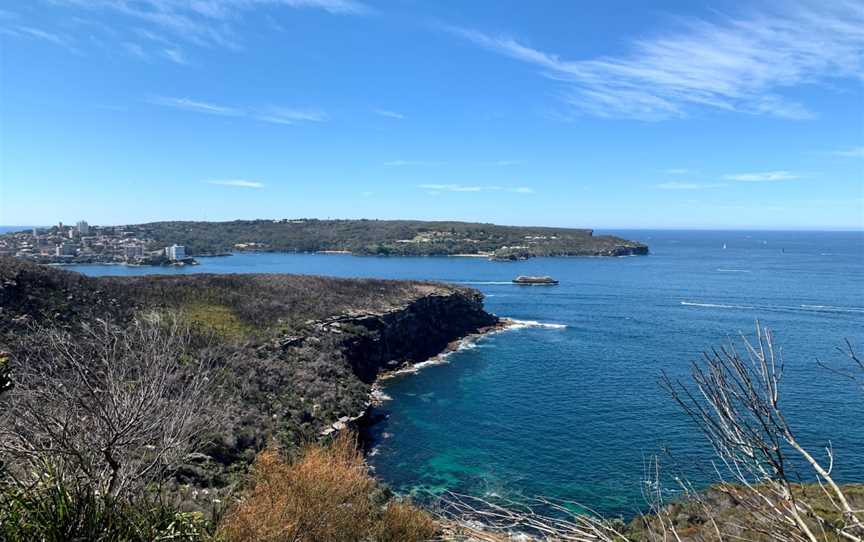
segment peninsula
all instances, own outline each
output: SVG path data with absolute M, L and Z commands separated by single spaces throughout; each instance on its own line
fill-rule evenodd
M 124 329 L 138 318 L 174 318 L 195 337 L 190 351 L 218 351 L 212 366 L 221 379 L 218 391 L 219 427 L 208 428 L 206 443 L 191 460 L 178 465 L 169 484 L 209 489 L 211 496 L 226 493 L 242 477 L 250 461 L 274 437 L 286 449 L 295 449 L 315 438 L 352 425 L 364 425 L 372 397 L 372 386 L 378 376 L 426 360 L 446 350 L 450 344 L 466 336 L 489 330 L 500 324 L 499 318 L 483 310 L 483 295 L 474 289 L 432 282 L 334 278 L 298 275 L 220 275 L 202 274 L 175 276 L 91 277 L 14 258 L 0 257 L 0 353 L 9 352 L 15 371 L 32 353 L 36 331 L 69 333 L 68 338 L 77 343 L 93 325 L 105 321 Z M 200 508 L 207 502 L 188 503 Z
M 157 222 L 124 227 L 140 238 L 150 239 L 156 247 L 176 243 L 185 246 L 189 256 L 243 251 L 344 252 L 360 255 L 426 256 L 457 255 L 472 255 L 500 259 L 522 259 L 540 256 L 615 256 L 648 254 L 648 247 L 644 244 L 608 235 L 595 235 L 591 229 L 509 226 L 479 223 L 440 221 L 279 219 L 275 220 L 240 220 L 228 222 Z
M 609 235 L 595 235 L 592 229 L 510 226 L 481 223 L 443 221 L 278 219 L 274 220 L 241 220 L 226 222 L 176 221 L 114 226 L 102 226 L 69 228 L 62 225 L 0 235 L 0 255 L 14 256 L 42 263 L 128 263 L 140 265 L 156 265 L 194 263 L 193 256 L 225 255 L 236 252 L 311 252 L 390 256 L 473 256 L 505 261 L 547 256 L 622 256 L 647 254 L 649 250 L 645 244 Z M 173 257 L 171 247 L 183 249 L 183 258 Z

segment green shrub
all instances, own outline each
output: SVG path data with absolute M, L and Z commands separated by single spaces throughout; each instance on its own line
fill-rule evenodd
M 134 501 L 105 499 L 85 488 L 69 488 L 52 483 L 41 487 L 25 489 L 9 486 L 4 487 L 0 493 L 0 540 L 8 542 L 142 542 L 161 541 L 194 542 L 210 540 L 211 527 L 201 513 L 180 512 L 170 505 L 154 497 L 138 496 Z

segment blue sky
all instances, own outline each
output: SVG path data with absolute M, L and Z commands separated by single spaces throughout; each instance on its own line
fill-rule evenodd
M 259 0 L 0 0 L 0 224 L 47 224 L 59 220 L 111 224 L 159 220 L 299 217 L 456 219 L 502 223 L 607 228 L 863 228 L 864 217 L 864 3 L 823 0 L 810 2 L 577 1 Z

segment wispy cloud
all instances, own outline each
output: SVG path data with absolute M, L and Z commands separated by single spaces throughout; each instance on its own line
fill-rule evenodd
M 497 167 L 506 167 L 518 165 L 522 164 L 522 161 L 512 160 L 496 160 L 498 161 L 486 162 L 479 164 L 481 165 Z
M 164 97 L 154 97 L 147 100 L 153 104 L 163 106 L 176 108 L 206 114 L 226 116 L 238 116 L 244 114 L 243 110 L 199 101 L 192 100 L 188 98 Z
M 266 185 L 260 182 L 247 180 L 207 180 L 202 182 L 207 184 L 227 186 L 235 187 L 248 188 L 253 188 L 255 189 L 262 188 Z
M 32 27 L 24 26 L 19 26 L 16 30 L 29 36 L 44 40 L 62 46 L 69 46 L 69 38 L 55 33 Z
M 664 190 L 702 190 L 722 187 L 727 186 L 723 183 L 703 183 L 681 182 L 666 182 L 655 185 L 656 188 Z
M 173 62 L 180 65 L 188 65 L 189 62 L 184 53 L 180 49 L 172 48 L 167 48 L 162 51 L 164 56 Z
M 847 149 L 837 150 L 829 152 L 831 155 L 843 157 L 864 157 L 864 146 Z
M 266 122 L 278 124 L 293 125 L 303 122 L 326 122 L 330 117 L 322 110 L 302 109 L 295 109 L 280 107 L 250 108 L 246 109 L 237 107 L 221 105 L 185 98 L 157 96 L 146 100 L 151 104 L 185 110 L 187 111 L 211 115 L 245 117 Z
M 671 168 L 664 171 L 666 174 L 673 175 L 686 175 L 694 173 L 694 171 L 689 169 L 683 168 Z
M 534 189 L 527 187 L 507 187 L 499 186 L 477 185 L 445 184 L 422 184 L 417 187 L 434 193 L 447 192 L 509 192 L 527 194 L 534 193 Z
M 770 171 L 766 172 L 742 173 L 723 175 L 723 179 L 727 180 L 745 182 L 773 182 L 800 179 L 803 175 L 787 171 Z
M 380 116 L 402 120 L 406 118 L 403 114 L 389 110 L 376 108 L 371 111 L 376 114 Z
M 695 107 L 804 120 L 815 116 L 804 105 L 781 95 L 785 89 L 802 85 L 823 83 L 836 78 L 861 79 L 864 52 L 864 5 L 849 1 L 785 5 L 777 12 L 711 20 L 683 20 L 676 29 L 652 37 L 634 40 L 627 55 L 570 60 L 533 47 L 506 35 L 492 35 L 472 29 L 449 27 L 445 29 L 493 52 L 536 66 L 544 76 L 563 83 L 562 100 L 575 112 L 607 117 L 653 120 L 686 117 Z
M 146 53 L 144 49 L 140 44 L 129 42 L 125 42 L 121 44 L 121 45 L 125 51 L 134 56 L 142 60 L 150 60 L 149 54 Z
M 0 28 L 0 33 L 20 38 L 35 39 L 47 42 L 67 49 L 74 53 L 78 53 L 73 44 L 73 39 L 65 34 L 57 33 L 30 26 L 18 25 Z
M 443 164 L 442 162 L 431 161 L 409 160 L 392 160 L 383 163 L 383 165 L 390 167 L 420 166 L 439 166 Z
M 293 109 L 281 107 L 269 107 L 259 110 L 254 113 L 254 117 L 259 120 L 271 123 L 293 125 L 299 122 L 325 122 L 329 120 L 329 116 L 325 112 L 318 110 L 313 110 Z
M 301 9 L 318 9 L 337 15 L 357 15 L 371 12 L 371 8 L 356 0 L 145 0 L 52 0 L 53 3 L 94 11 L 112 11 L 137 23 L 172 35 L 179 39 L 201 46 L 222 46 L 239 48 L 235 26 L 242 20 L 244 13 L 264 8 L 280 6 Z

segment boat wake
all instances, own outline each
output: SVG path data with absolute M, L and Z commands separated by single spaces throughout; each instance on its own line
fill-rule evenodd
M 864 314 L 864 307 L 842 307 L 827 305 L 817 305 L 803 304 L 787 306 L 779 305 L 753 305 L 733 304 L 707 303 L 684 301 L 679 302 L 683 306 L 707 308 L 766 311 L 789 312 L 835 313 L 854 314 Z
M 751 273 L 752 271 L 748 269 L 743 269 L 723 268 L 719 268 L 718 267 L 717 272 L 736 273 Z
M 514 283 L 511 281 L 456 281 L 457 284 L 476 285 L 511 285 Z

